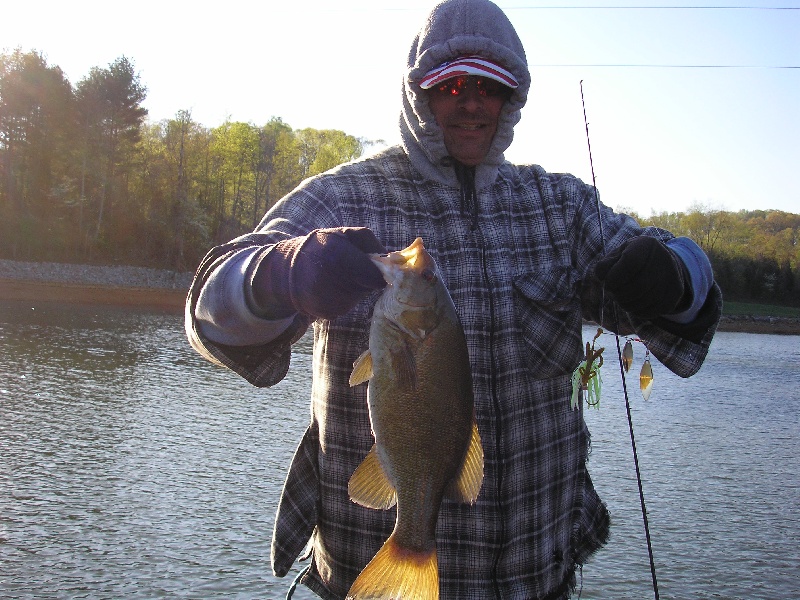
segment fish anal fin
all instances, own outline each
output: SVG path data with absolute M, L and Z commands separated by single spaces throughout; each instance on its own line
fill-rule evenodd
M 481 489 L 484 475 L 484 457 L 482 445 L 476 421 L 473 421 L 471 438 L 464 461 L 458 474 L 447 487 L 445 496 L 449 499 L 472 504 L 476 501 Z
M 439 600 L 439 591 L 438 563 L 435 547 L 427 552 L 415 552 L 402 548 L 395 542 L 394 535 L 390 537 L 356 579 L 346 596 L 346 600 L 393 600 L 403 598 L 418 600 Z
M 373 369 L 371 351 L 368 349 L 359 356 L 354 363 L 353 370 L 349 379 L 349 385 L 352 387 L 368 381 L 373 375 Z
M 378 458 L 375 445 L 374 445 L 363 461 L 354 471 L 348 483 L 348 492 L 352 501 L 367 508 L 380 509 L 388 509 L 395 505 L 397 500 L 396 490 L 388 478 Z

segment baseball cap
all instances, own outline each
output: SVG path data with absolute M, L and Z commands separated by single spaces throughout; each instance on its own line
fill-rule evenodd
M 419 82 L 420 87 L 427 90 L 444 81 L 452 78 L 467 75 L 483 76 L 499 82 L 513 89 L 518 87 L 519 83 L 510 72 L 500 65 L 485 58 L 475 55 L 462 56 L 438 66 L 426 73 Z

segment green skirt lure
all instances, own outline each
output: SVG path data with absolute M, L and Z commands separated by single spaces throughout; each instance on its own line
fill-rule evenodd
M 572 373 L 572 385 L 571 408 L 576 409 L 583 398 L 589 407 L 599 408 L 602 383 L 600 373 L 600 367 L 604 364 L 602 355 L 604 348 L 595 349 L 595 342 L 604 331 L 599 327 L 591 343 L 586 342 L 586 353 L 584 359 Z

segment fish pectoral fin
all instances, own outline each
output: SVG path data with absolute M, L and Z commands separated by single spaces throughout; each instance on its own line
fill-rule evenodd
M 420 552 L 400 547 L 392 535 L 358 576 L 346 596 L 346 600 L 392 600 L 397 598 L 420 600 L 439 600 L 439 590 L 438 561 L 435 546 L 429 550 Z
M 348 483 L 348 492 L 351 500 L 364 507 L 376 509 L 388 509 L 395 505 L 397 500 L 396 490 L 388 478 L 378 458 L 375 444 L 364 460 L 355 470 Z
M 417 385 L 417 375 L 416 360 L 412 349 L 406 344 L 401 345 L 403 346 L 391 349 L 392 359 L 398 384 L 402 389 L 415 389 Z
M 472 432 L 469 446 L 464 461 L 458 474 L 451 482 L 445 492 L 446 497 L 452 500 L 474 504 L 480 492 L 482 485 L 484 473 L 484 457 L 482 445 L 476 421 L 473 421 Z
M 373 369 L 371 351 L 368 349 L 358 357 L 354 363 L 353 370 L 349 379 L 349 385 L 352 387 L 368 381 L 373 375 Z

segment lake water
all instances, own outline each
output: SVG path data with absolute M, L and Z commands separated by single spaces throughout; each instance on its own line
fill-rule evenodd
M 274 579 L 269 568 L 270 540 L 276 504 L 290 458 L 309 417 L 310 349 L 303 340 L 296 348 L 290 375 L 273 389 L 257 390 L 230 372 L 205 362 L 187 346 L 180 316 L 111 309 L 3 302 L 0 306 L 0 568 L 0 598 L 186 598 L 283 598 L 292 578 Z M 800 337 L 718 333 L 702 372 L 684 381 L 654 361 L 655 383 L 650 401 L 642 401 L 635 376 L 628 381 L 661 598 L 800 598 Z M 618 367 L 605 366 L 602 407 L 586 412 L 593 439 L 590 467 L 596 486 L 612 512 L 612 541 L 583 568 L 581 599 L 638 599 L 654 597 Z M 613 336 L 601 337 L 607 356 L 615 350 Z M 632 373 L 637 373 L 644 355 L 638 343 Z M 305 600 L 314 597 L 302 588 L 294 599 Z

